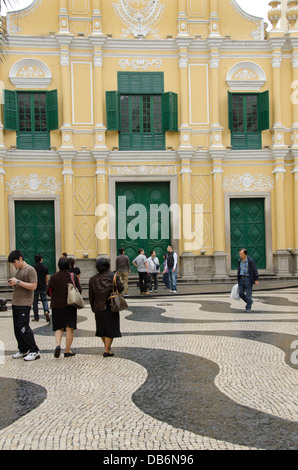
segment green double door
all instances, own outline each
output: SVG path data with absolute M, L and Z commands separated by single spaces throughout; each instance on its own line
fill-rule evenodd
M 266 240 L 264 198 L 258 198 L 254 199 L 248 198 L 244 198 L 242 199 L 230 199 L 230 222 L 231 244 L 231 269 L 235 271 L 238 267 L 239 253 L 240 248 L 246 248 L 250 257 L 254 259 L 258 269 L 266 269 Z
M 170 199 L 170 190 L 169 183 L 163 182 L 151 183 L 118 183 L 116 187 L 117 232 L 117 252 L 120 247 L 125 248 L 126 254 L 132 262 L 138 254 L 138 249 L 143 248 L 147 257 L 150 257 L 150 251 L 155 250 L 161 266 L 163 265 L 163 255 L 167 250 L 167 246 L 171 244 Z M 131 272 L 137 271 L 134 267 Z
M 24 255 L 26 262 L 31 265 L 36 264 L 34 256 L 39 253 L 43 255 L 44 263 L 49 269 L 50 274 L 55 273 L 56 271 L 55 224 L 54 201 L 15 201 L 15 219 L 16 241 L 16 249 L 21 250 Z

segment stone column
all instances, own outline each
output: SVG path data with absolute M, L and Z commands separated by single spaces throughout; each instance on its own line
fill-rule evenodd
M 63 119 L 63 123 L 61 128 L 62 138 L 62 142 L 61 149 L 73 149 L 73 138 L 72 117 L 71 94 L 70 63 L 70 51 L 69 47 L 72 40 L 73 36 L 69 35 L 55 35 L 60 45 L 60 55 L 61 77 L 62 113 Z
M 218 0 L 210 0 L 210 26 L 209 37 L 220 37 L 219 17 L 218 16 Z
M 63 206 L 64 210 L 63 219 L 64 243 L 63 252 L 65 251 L 70 256 L 74 256 L 74 239 L 75 235 L 74 212 L 74 195 L 73 174 L 74 176 L 72 161 L 74 157 L 74 154 L 64 152 L 61 156 L 63 161 L 63 169 L 62 174 L 64 178 L 63 193 Z
M 273 136 L 273 148 L 285 148 L 286 146 L 284 140 L 285 129 L 282 123 L 282 100 L 281 77 L 281 72 L 282 54 L 280 46 L 282 39 L 275 38 L 270 40 L 273 45 L 273 57 L 271 62 L 273 70 L 273 111 L 274 115 Z
M 102 25 L 101 6 L 101 0 L 93 0 L 92 3 L 93 3 L 92 10 L 92 26 L 93 24 L 92 31 L 92 35 L 97 35 L 101 36 L 103 35 L 102 30 Z
M 227 277 L 227 263 L 225 233 L 224 203 L 224 196 L 222 182 L 222 176 L 223 172 L 222 165 L 222 161 L 223 155 L 213 152 L 211 153 L 212 163 L 212 177 L 213 184 L 212 188 L 213 200 L 213 229 L 214 251 L 214 278 L 220 279 Z
M 0 152 L 0 212 L 2 220 L 0 227 L 0 281 L 7 281 L 8 275 L 8 264 L 7 260 L 8 248 L 7 241 L 8 243 L 7 236 L 7 229 L 8 231 L 7 222 L 8 218 L 7 217 L 7 213 L 5 201 L 5 172 L 4 167 L 3 156 Z
M 109 219 L 110 213 L 108 203 L 107 184 L 106 158 L 98 153 L 93 152 L 94 156 L 96 159 L 96 176 L 97 180 L 96 189 L 96 200 L 97 206 L 96 210 L 97 222 L 96 229 L 97 243 L 97 247 L 98 257 L 109 257 L 109 250 L 110 228 Z
M 189 37 L 187 25 L 187 0 L 179 0 L 178 9 L 178 37 Z
M 94 106 L 95 117 L 94 140 L 94 144 L 93 146 L 95 150 L 107 150 L 105 143 L 106 128 L 104 124 L 104 102 L 103 79 L 103 73 L 102 46 L 104 43 L 105 39 L 99 38 L 90 37 L 90 41 L 91 41 L 93 45 L 94 63 Z
M 222 138 L 223 128 L 220 124 L 220 111 L 219 76 L 220 56 L 220 52 L 219 50 L 222 40 L 220 39 L 209 38 L 208 41 L 210 49 L 210 59 L 211 81 L 211 137 L 210 148 L 215 149 L 222 149 L 223 147 Z
M 192 280 L 196 279 L 194 269 L 194 256 L 193 249 L 194 251 L 195 240 L 192 236 L 193 223 L 192 220 L 192 211 L 191 188 L 191 176 L 192 172 L 191 167 L 191 152 L 184 152 L 180 154 L 181 158 L 181 170 L 182 200 L 181 217 L 182 215 L 181 226 L 181 237 L 182 253 L 180 258 L 181 264 L 181 275 L 182 279 Z
M 275 167 L 273 172 L 275 175 L 275 199 L 276 231 L 276 252 L 274 253 L 275 263 L 275 271 L 278 276 L 290 276 L 289 258 L 290 256 L 287 250 L 286 241 L 286 231 L 285 208 L 285 191 L 284 174 L 286 173 L 285 164 L 285 151 L 280 150 L 279 152 L 275 151 L 274 153 L 275 161 Z
M 180 122 L 181 120 L 180 129 L 180 149 L 191 149 L 191 138 L 189 122 L 189 94 L 188 71 L 188 47 L 190 43 L 190 40 L 184 39 L 177 40 L 179 48 L 179 64 L 180 86 L 179 95 L 180 93 Z
M 59 34 L 65 34 L 69 33 L 69 18 L 67 4 L 68 6 L 68 1 L 66 0 L 60 0 L 59 5 Z

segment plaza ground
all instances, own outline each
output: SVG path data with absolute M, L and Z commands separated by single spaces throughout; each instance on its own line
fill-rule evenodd
M 116 357 L 103 359 L 101 339 L 94 336 L 95 324 L 89 305 L 78 313 L 78 329 L 75 333 L 73 348 L 77 353 L 76 357 L 54 359 L 53 352 L 55 347 L 54 334 L 42 315 L 39 323 L 31 323 L 42 358 L 32 363 L 12 359 L 11 355 L 16 351 L 9 300 L 8 311 L 0 313 L 0 340 L 3 344 L 4 355 L 0 356 L 0 450 L 8 449 L 147 450 L 270 449 L 297 449 L 298 414 L 297 401 L 297 349 L 298 291 L 294 281 L 264 282 L 254 293 L 253 312 L 244 313 L 244 303 L 229 299 L 230 284 L 178 288 L 178 295 L 169 294 L 162 286 L 157 296 L 141 298 L 135 286 L 131 287 L 128 310 L 121 313 L 122 338 L 115 340 L 113 348 Z

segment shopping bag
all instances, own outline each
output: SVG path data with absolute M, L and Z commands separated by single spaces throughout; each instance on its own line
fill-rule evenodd
M 239 301 L 240 300 L 239 291 L 239 284 L 235 284 L 232 289 L 230 296 L 231 299 L 237 300 Z

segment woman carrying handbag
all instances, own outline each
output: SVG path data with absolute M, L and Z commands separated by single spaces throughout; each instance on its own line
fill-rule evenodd
M 77 308 L 73 306 L 68 305 L 68 295 L 69 289 L 68 285 L 73 281 L 76 288 L 82 294 L 82 289 L 77 275 L 72 274 L 73 280 L 69 271 L 70 264 L 67 258 L 61 257 L 58 263 L 59 271 L 51 276 L 48 286 L 48 294 L 51 298 L 53 330 L 55 332 L 56 346 L 54 354 L 54 358 L 59 358 L 61 351 L 61 343 L 64 331 L 66 331 L 66 345 L 64 357 L 70 357 L 75 355 L 76 353 L 71 350 L 74 335 L 74 331 L 77 327 Z
M 95 313 L 96 327 L 96 336 L 101 337 L 105 348 L 103 355 L 103 357 L 111 357 L 115 355 L 111 352 L 111 346 L 115 337 L 122 337 L 120 330 L 120 316 L 119 311 L 112 311 L 111 304 L 111 296 L 114 292 L 114 278 L 116 285 L 116 289 L 119 293 L 123 292 L 124 287 L 118 275 L 115 276 L 110 269 L 110 263 L 108 259 L 104 258 L 99 258 L 96 263 L 98 273 L 89 279 L 89 298 L 92 311 Z

